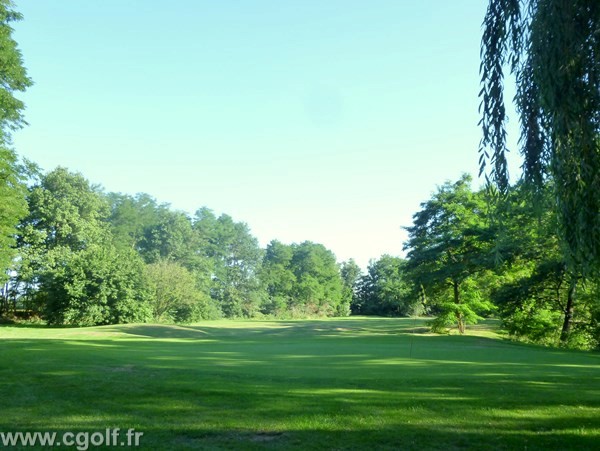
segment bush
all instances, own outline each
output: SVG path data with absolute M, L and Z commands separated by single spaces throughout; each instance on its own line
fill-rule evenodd
M 152 312 L 154 320 L 162 322 L 188 323 L 204 319 L 214 319 L 221 316 L 221 311 L 218 305 L 212 300 L 208 294 L 201 291 L 197 288 L 196 279 L 192 273 L 184 267 L 168 259 L 162 259 L 146 266 L 146 273 L 151 292 L 151 300 Z
M 137 256 L 132 253 L 120 253 L 110 246 L 93 246 L 82 251 L 57 253 L 57 257 L 52 265 L 41 274 L 39 290 L 34 294 L 36 303 L 40 305 L 49 324 L 87 326 L 136 322 L 144 322 L 151 318 L 148 292 L 145 286 L 143 275 L 143 265 Z

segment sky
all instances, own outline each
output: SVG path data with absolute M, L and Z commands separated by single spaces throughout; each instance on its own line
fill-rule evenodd
M 222 1 L 88 0 L 34 1 L 18 0 L 15 7 L 25 16 L 13 33 L 35 85 L 21 96 L 27 107 L 25 113 L 29 126 L 13 135 L 16 151 L 49 171 L 60 165 L 77 172 L 109 191 L 133 194 L 141 191 L 192 215 L 202 205 L 247 223 L 263 247 L 274 238 L 286 243 L 308 240 L 324 244 L 342 261 L 353 258 L 363 267 L 383 254 L 400 255 L 412 216 L 440 185 L 470 172 L 478 185 L 478 147 L 482 132 L 478 126 L 479 52 L 486 0 L 361 1 L 345 0 L 236 0 Z M 513 173 L 519 162 L 512 158 Z

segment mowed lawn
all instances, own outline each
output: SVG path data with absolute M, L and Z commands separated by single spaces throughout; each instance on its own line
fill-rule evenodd
M 103 431 L 107 428 L 135 429 L 144 432 L 139 449 L 441 449 L 545 449 L 600 449 L 600 354 L 526 346 L 504 341 L 482 326 L 465 336 L 440 336 L 424 333 L 423 322 L 410 319 L 350 318 L 308 321 L 225 321 L 198 323 L 192 326 L 128 325 L 73 329 L 0 327 L 0 431 Z

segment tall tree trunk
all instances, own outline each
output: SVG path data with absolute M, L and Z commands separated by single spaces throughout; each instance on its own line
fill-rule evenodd
M 577 281 L 576 277 L 572 276 L 571 279 L 568 293 L 567 302 L 564 312 L 564 320 L 560 338 L 561 343 L 565 344 L 568 340 L 570 333 L 572 322 L 573 315 L 574 311 L 574 301 L 576 289 Z
M 456 315 L 458 329 L 460 334 L 465 334 L 465 325 L 464 318 L 461 311 L 457 308 L 455 312 L 455 317 Z M 457 281 L 453 281 L 454 302 L 457 306 L 460 304 L 459 289 L 459 285 Z
M 1 316 L 8 313 L 9 309 L 8 290 L 9 292 L 8 286 L 8 282 L 7 282 L 0 287 L 0 316 Z

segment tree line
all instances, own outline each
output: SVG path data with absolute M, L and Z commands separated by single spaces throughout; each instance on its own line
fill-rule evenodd
M 274 240 L 263 250 L 245 223 L 235 221 L 227 214 L 218 215 L 204 206 L 191 216 L 158 202 L 147 194 L 128 195 L 119 193 L 105 193 L 98 187 L 93 186 L 81 175 L 60 167 L 42 176 L 26 190 L 26 206 L 14 215 L 27 211 L 15 225 L 14 246 L 3 248 L 5 265 L 3 297 L 4 311 L 23 308 L 40 316 L 51 324 L 70 325 L 91 325 L 146 321 L 166 321 L 185 322 L 222 317 L 233 318 L 269 315 L 279 317 L 344 316 L 349 314 L 352 292 L 345 287 L 340 268 L 333 253 L 322 245 L 308 241 L 287 245 Z M 20 187 L 18 194 L 22 196 L 24 188 Z
M 4 267 L 1 312 L 7 314 L 23 308 L 56 325 L 90 325 L 152 321 L 185 322 L 218 318 L 301 318 L 313 316 L 346 316 L 350 314 L 393 316 L 432 315 L 431 329 L 441 333 L 454 325 L 463 334 L 467 326 L 487 317 L 499 316 L 510 335 L 535 342 L 588 348 L 598 346 L 600 310 L 598 281 L 572 271 L 567 263 L 557 231 L 559 220 L 554 210 L 550 186 L 535 204 L 527 200 L 532 195 L 522 183 L 511 187 L 506 203 L 491 203 L 487 189 L 472 190 L 470 175 L 444 184 L 415 212 L 405 245 L 406 258 L 386 255 L 371 261 L 365 272 L 352 260 L 338 264 L 334 254 L 321 244 L 309 242 L 285 244 L 273 239 L 263 250 L 245 223 L 203 207 L 192 216 L 159 203 L 148 194 L 106 193 L 80 175 L 60 167 L 44 175 L 31 170 L 32 165 L 18 165 L 13 159 L 14 183 L 3 187 L 13 192 L 12 214 L 13 230 L 2 238 L 13 243 L 2 248 L 1 256 Z

